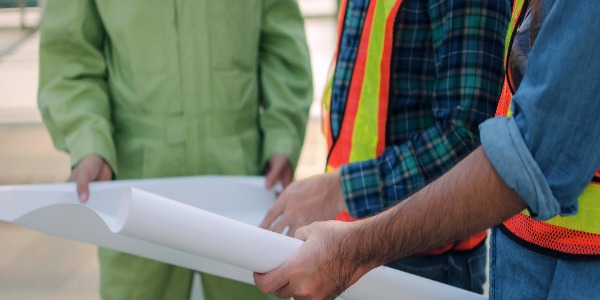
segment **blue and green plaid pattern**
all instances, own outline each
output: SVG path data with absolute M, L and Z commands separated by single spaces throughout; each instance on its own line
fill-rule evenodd
M 479 145 L 478 125 L 494 114 L 501 89 L 504 71 L 503 64 L 504 43 L 511 11 L 509 0 L 404 0 L 395 20 L 394 41 L 391 63 L 389 105 L 386 132 L 386 149 L 381 156 L 371 160 L 353 163 L 341 167 L 342 183 L 348 209 L 353 217 L 363 217 L 377 213 L 405 198 L 446 172 Z M 337 70 L 332 93 L 340 96 L 332 98 L 332 128 L 340 128 L 341 116 L 333 119 L 333 115 L 342 116 L 350 78 L 356 51 L 344 50 L 345 45 L 358 45 L 361 30 L 344 28 L 341 39 L 341 54 L 347 51 L 354 55 L 338 56 Z M 349 21 L 349 16 L 360 16 L 364 19 L 366 8 L 365 1 L 349 1 L 362 4 L 347 7 L 345 26 L 362 26 L 363 21 Z
M 333 87 L 331 96 L 330 123 L 332 136 L 335 140 L 339 135 L 343 118 L 346 101 L 348 96 L 352 73 L 356 59 L 363 26 L 369 4 L 369 0 L 349 0 L 347 4 L 343 28 L 339 43 Z

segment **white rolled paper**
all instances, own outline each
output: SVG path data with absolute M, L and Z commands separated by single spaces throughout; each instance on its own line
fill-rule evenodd
M 216 176 L 121 181 L 94 183 L 90 186 L 90 201 L 86 204 L 78 204 L 74 184 L 0 186 L 0 220 L 26 226 L 45 233 L 92 244 L 248 283 L 253 283 L 252 271 L 265 272 L 278 266 L 294 253 L 304 242 L 255 227 L 264 216 L 268 207 L 275 199 L 274 192 L 264 190 L 264 178 Z M 455 300 L 486 299 L 482 296 L 386 267 L 380 267 L 371 271 L 341 295 L 342 299 L 450 299 Z
M 132 187 L 124 196 L 119 211 L 117 221 L 118 227 L 114 229 L 115 233 L 121 234 L 158 244 L 196 255 L 205 257 L 257 272 L 267 272 L 278 266 L 300 247 L 302 241 L 269 231 L 228 218 L 153 194 Z

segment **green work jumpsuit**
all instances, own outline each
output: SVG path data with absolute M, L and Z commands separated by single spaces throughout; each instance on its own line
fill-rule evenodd
M 118 179 L 218 174 L 223 175 L 259 175 L 272 154 L 284 154 L 294 166 L 297 161 L 303 140 L 308 110 L 312 99 L 311 72 L 302 18 L 295 0 L 76 0 L 48 0 L 41 27 L 39 107 L 56 148 L 69 152 L 73 166 L 88 154 L 98 154 L 109 164 Z M 106 299 L 189 299 L 192 274 L 189 270 L 105 249 L 100 249 L 101 281 L 101 296 Z M 267 297 L 253 286 L 204 274 L 205 299 L 258 299 Z

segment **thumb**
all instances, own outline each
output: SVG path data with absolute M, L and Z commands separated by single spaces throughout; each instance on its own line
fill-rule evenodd
M 80 202 L 84 203 L 88 201 L 89 199 L 89 185 L 90 179 L 87 178 L 87 176 L 79 176 L 77 179 L 77 191 L 79 198 Z
M 296 230 L 294 236 L 294 238 L 304 241 L 306 241 L 308 238 L 310 234 L 310 225 L 307 226 L 301 227 Z
M 287 269 L 286 263 L 273 270 L 267 273 L 263 274 L 254 272 L 253 276 L 255 284 L 262 292 L 266 293 L 270 293 L 278 290 L 288 284 Z
M 88 155 L 81 160 L 74 168 L 71 176 L 69 180 L 75 181 L 77 186 L 77 192 L 80 202 L 84 203 L 89 200 L 89 181 L 97 180 L 105 164 L 103 160 L 98 156 L 94 155 Z
M 271 189 L 280 179 L 281 175 L 285 168 L 285 163 L 284 163 L 277 159 L 271 159 L 269 162 L 268 170 L 266 174 L 266 183 L 265 185 L 267 189 Z

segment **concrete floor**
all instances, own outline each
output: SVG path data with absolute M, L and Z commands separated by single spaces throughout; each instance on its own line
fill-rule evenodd
M 39 35 L 12 27 L 16 16 L 0 11 L 0 185 L 38 183 L 64 182 L 70 173 L 68 156 L 55 150 L 36 109 L 37 69 L 37 46 Z M 53 237 L 22 227 L 0 222 L 0 240 L 2 244 L 0 252 L 0 299 L 91 299 L 98 299 L 98 268 L 95 246 Z M 295 178 L 304 178 L 323 171 L 325 158 L 325 142 L 320 132 L 319 107 L 318 100 L 321 94 L 335 45 L 336 23 L 332 13 L 335 9 L 332 1 L 310 0 L 301 0 L 300 4 L 305 15 L 312 16 L 306 20 L 307 36 L 311 52 L 315 86 L 315 103 L 312 110 L 304 146 Z M 33 12 L 27 20 L 39 20 L 40 12 Z

